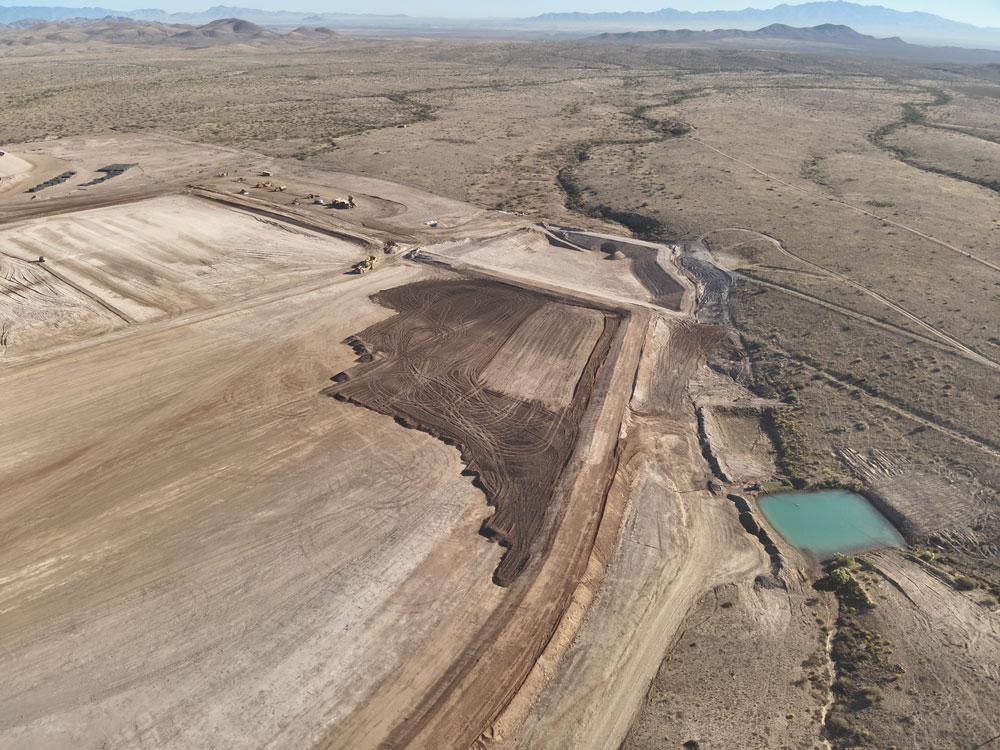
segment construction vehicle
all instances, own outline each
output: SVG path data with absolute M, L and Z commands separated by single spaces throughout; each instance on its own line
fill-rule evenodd
M 355 208 L 356 206 L 353 196 L 348 196 L 347 200 L 334 199 L 329 203 L 330 207 L 336 209 L 347 210 Z
M 284 192 L 287 190 L 287 186 L 281 185 L 276 185 L 271 188 L 272 193 L 273 192 Z
M 378 262 L 378 258 L 374 255 L 369 255 L 366 259 L 355 264 L 353 269 L 355 273 L 363 274 L 374 269 Z

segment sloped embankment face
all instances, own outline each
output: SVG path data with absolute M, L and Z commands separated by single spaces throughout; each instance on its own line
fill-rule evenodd
M 524 340 L 527 347 L 537 347 L 540 343 L 518 331 L 535 313 L 553 302 L 547 297 L 511 286 L 481 280 L 425 281 L 381 292 L 374 299 L 400 313 L 355 335 L 360 364 L 336 379 L 337 384 L 327 390 L 328 395 L 392 416 L 403 425 L 423 430 L 459 447 L 467 467 L 496 510 L 480 531 L 508 549 L 493 577 L 500 586 L 512 584 L 528 562 L 553 500 L 556 484 L 573 451 L 581 417 L 590 400 L 593 385 L 621 319 L 613 313 L 603 313 L 603 325 L 590 355 L 574 376 L 578 381 L 568 405 L 556 409 L 540 400 L 514 396 L 485 386 L 483 373 L 502 349 L 504 358 L 517 362 L 517 352 L 510 352 L 510 343 Z M 511 376 L 533 381 L 540 374 L 531 371 L 531 357 L 525 357 L 524 373 L 505 367 Z M 558 303 L 569 320 L 580 308 Z M 558 326 L 535 327 L 547 336 L 558 335 Z

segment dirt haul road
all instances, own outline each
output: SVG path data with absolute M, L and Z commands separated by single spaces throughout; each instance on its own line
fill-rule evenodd
M 6 480 L 0 510 L 0 746 L 27 748 L 352 747 L 460 747 L 494 741 L 550 747 L 617 746 L 681 617 L 704 586 L 712 556 L 738 536 L 738 525 L 702 491 L 704 470 L 684 386 L 717 333 L 690 325 L 692 286 L 676 273 L 669 248 L 649 246 L 649 255 L 605 264 L 608 236 L 593 249 L 552 246 L 535 227 L 369 178 L 327 177 L 359 189 L 359 212 L 346 222 L 261 195 L 238 196 L 228 177 L 208 187 L 229 195 L 224 204 L 171 194 L 174 176 L 135 199 L 107 191 L 43 202 L 44 225 L 15 199 L 5 229 L 4 355 L 0 367 L 8 429 L 0 437 L 0 468 Z M 343 273 L 373 243 L 427 241 L 426 214 L 446 217 L 428 264 L 390 255 L 365 276 Z M 752 548 L 718 575 L 745 576 L 763 568 Z M 646 556 L 648 528 L 661 530 L 660 555 Z M 618 718 L 598 722 L 597 689 Z M 77 158 L 81 144 L 60 144 L 56 158 Z M 325 178 L 303 171 L 301 191 Z M 574 706 L 590 718 L 570 721 Z

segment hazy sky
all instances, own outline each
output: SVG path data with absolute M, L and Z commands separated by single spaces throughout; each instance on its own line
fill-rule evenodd
M 503 2 L 465 2 L 458 0 L 103 0 L 5 0 L 4 5 L 56 5 L 77 7 L 97 5 L 120 10 L 154 7 L 170 11 L 186 11 L 201 10 L 219 4 L 275 10 L 292 10 L 386 14 L 401 13 L 424 16 L 530 16 L 552 11 L 582 11 L 586 12 L 627 10 L 650 11 L 667 7 L 685 10 L 764 8 L 774 7 L 779 2 L 746 0 L 507 0 Z M 903 11 L 919 10 L 982 26 L 1000 26 L 1000 0 L 882 0 L 863 4 L 877 4 Z M 799 4 L 805 0 L 790 0 L 789 4 Z

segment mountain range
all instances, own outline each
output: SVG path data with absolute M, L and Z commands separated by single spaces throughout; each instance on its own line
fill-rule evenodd
M 20 27 L 43 21 L 84 21 L 115 17 L 153 23 L 203 25 L 217 20 L 238 18 L 267 27 L 326 26 L 342 28 L 437 30 L 446 33 L 468 31 L 504 32 L 541 37 L 586 37 L 596 33 L 670 29 L 705 30 L 719 29 L 754 30 L 777 24 L 795 27 L 814 27 L 828 24 L 848 26 L 864 34 L 900 37 L 908 42 L 924 44 L 949 44 L 1000 49 L 1000 29 L 985 28 L 949 20 L 929 13 L 899 11 L 875 5 L 864 5 L 844 0 L 825 0 L 795 5 L 784 4 L 768 9 L 748 9 L 737 11 L 680 11 L 668 8 L 654 12 L 548 13 L 530 18 L 469 19 L 319 12 L 267 11 L 250 8 L 216 6 L 198 13 L 170 13 L 156 9 L 117 11 L 99 7 L 81 8 L 35 6 L 0 7 L 0 23 Z
M 784 4 L 768 9 L 749 8 L 736 11 L 681 11 L 668 8 L 653 12 L 545 13 L 530 20 L 537 25 L 610 30 L 677 29 L 705 30 L 718 29 L 752 30 L 776 24 L 798 27 L 814 27 L 828 24 L 848 26 L 862 33 L 901 37 L 913 43 L 978 45 L 990 48 L 1000 48 L 1000 29 L 980 27 L 947 19 L 925 12 L 903 12 L 877 5 L 865 5 L 839 0 L 826 0 L 795 5 Z
M 203 25 L 149 23 L 116 18 L 87 20 L 77 23 L 43 21 L 25 29 L 8 29 L 0 34 L 0 48 L 16 48 L 38 45 L 70 45 L 96 43 L 119 44 L 156 44 L 189 47 L 224 46 L 234 44 L 319 43 L 331 40 L 338 35 L 327 27 L 302 27 L 280 33 L 241 19 L 234 18 L 218 19 Z
M 686 47 L 705 47 L 719 49 L 749 49 L 818 54 L 847 54 L 857 57 L 871 57 L 980 64 L 1000 63 L 1000 51 L 950 47 L 931 47 L 909 44 L 898 37 L 882 38 L 862 34 L 845 25 L 829 24 L 799 28 L 778 23 L 755 30 L 732 29 L 698 30 L 685 29 L 623 32 L 619 33 L 607 32 L 587 38 L 583 41 Z
M 882 38 L 862 34 L 845 25 L 825 24 L 813 27 L 799 28 L 781 24 L 773 24 L 756 30 L 730 29 L 718 29 L 707 31 L 689 29 L 644 31 L 616 33 L 606 32 L 588 39 L 596 41 L 620 41 L 634 43 L 684 44 L 697 43 L 731 43 L 742 44 L 748 41 L 758 42 L 768 40 L 787 42 L 804 42 L 812 44 L 832 44 L 848 47 L 865 47 L 901 49 L 909 45 L 898 37 Z

